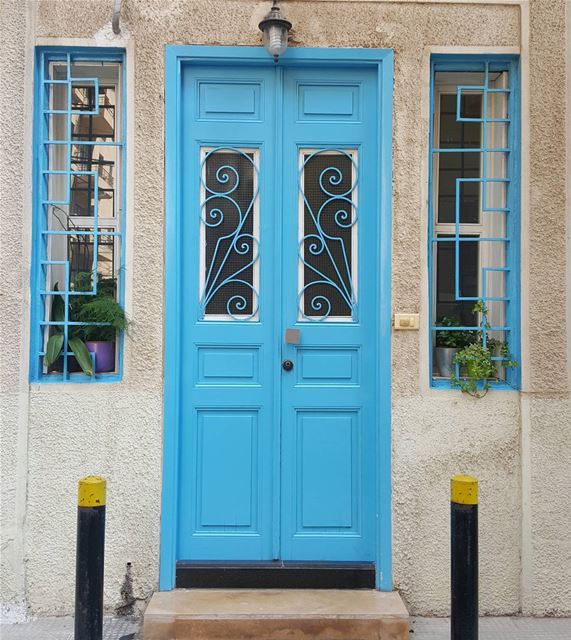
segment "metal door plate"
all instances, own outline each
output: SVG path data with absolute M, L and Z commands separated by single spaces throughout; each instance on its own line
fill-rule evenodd
M 293 344 L 295 345 L 300 344 L 300 329 L 287 328 L 285 332 L 285 340 L 286 344 Z

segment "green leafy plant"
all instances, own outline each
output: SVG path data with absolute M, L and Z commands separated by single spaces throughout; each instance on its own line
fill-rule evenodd
M 68 329 L 68 345 L 83 372 L 90 376 L 94 375 L 93 363 L 85 342 L 90 341 L 114 341 L 118 333 L 126 331 L 129 323 L 123 309 L 116 299 L 116 278 L 103 278 L 98 275 L 97 286 L 97 293 L 93 295 L 70 296 L 69 309 L 69 321 L 87 323 L 87 325 L 79 326 L 70 325 Z M 61 326 L 55 326 L 47 343 L 44 358 L 44 365 L 49 368 L 59 359 L 64 346 L 64 334 Z M 62 295 L 54 295 L 52 300 L 51 319 L 56 322 L 63 322 L 65 317 L 65 302 Z M 81 272 L 75 277 L 74 292 L 88 292 L 92 290 L 92 273 Z M 54 291 L 59 291 L 57 282 L 54 286 Z
M 114 278 L 105 278 L 99 277 L 97 283 L 97 295 L 73 296 L 73 301 L 70 306 L 70 315 L 76 321 L 88 324 L 77 328 L 77 335 L 85 341 L 114 341 L 117 333 L 127 331 L 128 321 L 123 309 L 116 299 L 116 282 Z M 91 280 L 86 281 L 84 275 L 91 276 L 91 274 L 80 273 L 76 279 L 75 291 L 92 291 Z
M 451 377 L 451 382 L 453 386 L 475 397 L 483 397 L 490 388 L 489 379 L 496 377 L 496 367 L 495 363 L 492 359 L 492 354 L 489 349 L 479 342 L 466 346 L 454 356 L 453 363 L 465 368 L 468 376 L 467 378 L 459 378 L 453 373 Z M 478 384 L 483 381 L 480 389 Z
M 471 330 L 440 330 L 436 332 L 436 347 L 455 348 L 461 348 L 474 342 L 477 338 L 476 332 Z M 437 326 L 448 327 L 457 327 L 461 326 L 459 320 L 453 317 L 445 316 L 437 323 Z
M 477 332 L 477 341 L 467 345 L 454 355 L 453 363 L 466 371 L 467 377 L 459 377 L 452 373 L 451 385 L 474 397 L 480 398 L 486 395 L 491 387 L 490 381 L 497 379 L 497 365 L 509 368 L 515 367 L 519 365 L 513 358 L 506 343 L 488 336 L 487 332 L 490 328 L 488 321 L 488 310 L 484 301 L 478 300 L 473 308 L 473 313 L 480 313 L 480 328 Z M 493 357 L 500 358 L 494 361 Z

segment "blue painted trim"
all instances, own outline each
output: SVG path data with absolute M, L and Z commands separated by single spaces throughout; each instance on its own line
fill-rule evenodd
M 282 556 L 281 519 L 281 495 L 282 491 L 281 478 L 282 472 L 281 465 L 274 465 L 272 479 L 275 487 L 280 487 L 280 495 L 279 500 L 273 500 L 272 519 L 272 531 L 273 535 L 272 544 L 273 559 L 279 560 Z M 282 275 L 284 255 L 282 249 L 283 219 L 279 231 L 274 234 L 274 251 L 276 256 L 282 256 L 280 267 L 275 269 L 272 284 L 276 294 L 273 298 L 274 306 L 271 311 L 275 318 L 279 318 L 282 311 L 280 304 L 284 294 L 284 283 Z M 279 154 L 275 152 L 274 165 L 274 176 L 276 176 L 276 183 L 274 188 L 272 205 L 275 211 L 279 211 L 281 204 L 281 197 L 284 187 L 284 178 L 280 166 Z M 275 117 L 277 122 L 283 121 L 284 75 L 283 67 L 275 71 L 279 79 L 275 83 L 275 98 L 276 110 Z M 273 391 L 274 404 L 272 416 L 282 416 L 282 385 L 279 376 L 275 376 Z M 274 439 L 272 451 L 273 460 L 280 460 L 281 454 L 281 431 L 274 428 Z M 277 134 L 274 149 L 283 149 L 284 127 L 276 127 Z
M 253 64 L 271 67 L 275 65 L 262 47 L 220 47 L 185 45 L 167 45 L 165 54 L 166 76 L 166 246 L 164 384 L 164 436 L 160 568 L 160 590 L 169 590 L 175 587 L 178 455 L 180 402 L 178 384 L 180 369 L 180 279 L 179 269 L 181 254 L 179 227 L 180 217 L 178 191 L 181 153 L 179 137 L 181 62 L 217 64 L 227 66 L 235 64 Z M 380 462 L 377 482 L 378 526 L 377 587 L 382 590 L 392 590 L 391 466 L 391 421 L 390 382 L 391 368 L 390 346 L 391 340 L 391 245 L 392 229 L 391 214 L 392 192 L 392 112 L 393 50 L 369 49 L 341 49 L 295 48 L 288 50 L 278 63 L 279 67 L 310 64 L 320 62 L 351 67 L 371 64 L 379 69 L 380 118 L 379 141 L 381 167 L 380 302 L 378 374 L 379 386 L 378 419 L 378 458 Z
M 31 372 L 37 368 L 37 356 L 39 349 L 37 333 L 38 329 L 38 311 L 36 298 L 40 298 L 36 292 L 45 289 L 45 283 L 41 283 L 39 276 L 41 272 L 39 266 L 41 258 L 39 251 L 41 235 L 41 221 L 43 216 L 39 183 L 39 167 L 40 163 L 38 142 L 44 138 L 40 131 L 40 126 L 43 101 L 43 93 L 40 89 L 42 85 L 41 80 L 43 76 L 43 55 L 40 49 L 36 48 L 34 70 L 34 105 L 33 128 L 33 165 L 32 178 L 34 191 L 32 201 L 32 241 L 30 283 L 31 306 L 30 323 L 29 382 L 33 381 L 35 376 Z
M 180 307 L 181 292 L 180 287 L 181 244 L 179 231 L 180 225 L 180 203 L 178 186 L 180 170 L 180 113 L 181 61 L 175 47 L 166 46 L 165 136 L 166 184 L 165 301 L 164 369 L 164 429 L 160 564 L 159 588 L 164 591 L 173 589 L 175 585 L 176 540 L 178 509 L 178 460 L 180 401 L 179 385 L 180 373 Z
M 510 93 L 507 100 L 513 100 L 514 104 L 510 105 L 513 110 L 513 121 L 509 129 L 508 145 L 512 150 L 508 160 L 508 173 L 512 178 L 512 183 L 508 187 L 508 194 L 507 207 L 511 206 L 512 213 L 508 218 L 508 235 L 516 240 L 507 247 L 508 257 L 507 289 L 511 292 L 512 301 L 507 303 L 506 320 L 512 327 L 510 338 L 510 348 L 516 361 L 520 363 L 517 368 L 508 370 L 508 381 L 516 390 L 521 388 L 521 279 L 520 275 L 521 269 L 521 151 L 521 86 L 519 57 L 514 57 L 509 76 Z
M 126 189 L 126 141 L 127 120 L 125 50 L 117 48 L 42 46 L 35 49 L 33 138 L 33 160 L 32 241 L 30 287 L 31 302 L 30 327 L 29 383 L 40 383 L 107 384 L 121 381 L 123 377 L 123 355 L 124 335 L 119 338 L 117 372 L 108 374 L 102 373 L 89 377 L 82 373 L 51 374 L 44 375 L 39 364 L 39 358 L 42 351 L 41 343 L 43 338 L 39 328 L 51 323 L 44 321 L 43 296 L 47 293 L 45 289 L 45 277 L 42 267 L 50 261 L 44 250 L 43 236 L 47 235 L 44 207 L 49 201 L 45 194 L 45 182 L 42 178 L 43 157 L 48 136 L 43 117 L 46 112 L 43 108 L 45 96 L 45 85 L 67 84 L 68 80 L 59 81 L 46 79 L 47 65 L 53 61 L 67 61 L 68 65 L 77 60 L 116 62 L 121 63 L 121 142 L 109 146 L 116 146 L 121 156 L 121 177 L 122 183 L 118 232 L 89 234 L 96 235 L 119 236 L 119 273 L 125 273 Z M 119 277 L 118 282 L 120 305 L 125 306 L 125 288 L 124 277 Z M 71 235 L 72 232 L 50 232 L 49 235 Z M 66 141 L 49 141 L 49 143 L 70 144 Z M 93 172 L 72 171 L 73 174 L 88 174 Z M 97 213 L 95 212 L 93 226 L 97 226 Z M 65 331 L 67 337 L 67 327 L 74 323 L 66 323 Z
M 435 292 L 433 281 L 434 257 L 434 245 L 439 242 L 462 242 L 463 238 L 450 238 L 436 239 L 434 235 L 433 180 L 432 154 L 441 150 L 435 148 L 433 131 L 435 108 L 434 76 L 436 71 L 479 72 L 508 71 L 509 89 L 496 90 L 487 89 L 485 93 L 505 93 L 513 104 L 509 104 L 509 118 L 494 120 L 510 122 L 508 130 L 508 179 L 462 179 L 466 182 L 506 182 L 508 192 L 506 209 L 483 208 L 483 212 L 496 211 L 509 211 L 506 238 L 479 238 L 479 241 L 505 241 L 506 257 L 506 286 L 510 298 L 506 301 L 506 325 L 498 329 L 509 329 L 509 349 L 515 360 L 521 364 L 520 255 L 521 247 L 520 202 L 521 194 L 521 115 L 520 92 L 520 67 L 518 55 L 506 54 L 487 55 L 483 54 L 436 54 L 431 56 L 430 79 L 429 174 L 428 201 L 429 222 L 427 255 L 429 280 L 428 285 L 430 322 L 431 326 Z M 491 382 L 491 388 L 499 390 L 519 390 L 521 383 L 521 366 L 507 370 L 507 381 Z M 428 336 L 430 387 L 437 389 L 453 389 L 450 381 L 433 377 L 433 354 L 432 335 L 435 327 L 430 326 Z M 457 231 L 459 223 L 458 197 L 455 216 Z M 458 283 L 458 264 L 456 264 L 456 283 Z M 463 119 L 463 121 L 481 121 L 481 119 Z M 463 300 L 482 299 L 463 297 Z M 463 330 L 463 326 L 456 329 Z
M 380 151 L 380 267 L 379 312 L 378 384 L 379 392 L 377 420 L 378 426 L 378 452 L 379 532 L 376 579 L 377 589 L 390 592 L 393 588 L 392 549 L 392 527 L 391 406 L 391 345 L 392 329 L 391 325 L 392 233 L 392 136 L 394 57 L 393 51 L 389 49 L 382 63 L 379 63 L 379 94 L 380 116 L 378 147 Z
M 428 157 L 428 236 L 427 259 L 428 287 L 428 299 L 429 325 L 433 325 L 434 286 L 433 281 L 434 275 L 433 271 L 434 249 L 434 243 L 432 239 L 434 236 L 434 217 L 433 202 L 434 198 L 433 181 L 433 155 L 431 151 L 435 148 L 434 137 L 434 116 L 435 88 L 434 57 L 432 57 L 430 66 L 429 109 L 429 138 L 428 147 L 430 151 Z M 431 386 L 434 386 L 433 369 L 433 362 L 434 358 L 433 347 L 433 332 L 429 328 L 428 335 L 428 370 Z M 451 389 L 450 381 L 444 381 Z
M 440 390 L 446 390 L 453 391 L 457 393 L 458 389 L 451 386 L 450 382 L 445 379 L 434 379 L 432 384 L 432 388 Z M 502 381 L 503 382 L 495 382 L 492 386 L 494 390 L 502 391 L 514 391 L 514 387 L 507 383 Z
M 49 61 L 65 61 L 68 54 L 70 54 L 75 58 L 85 60 L 100 60 L 110 62 L 124 62 L 125 51 L 123 48 L 115 47 L 65 46 L 36 46 L 36 58 L 45 53 L 49 57 Z M 50 80 L 49 84 L 67 83 L 67 80 L 62 81 Z
M 217 61 L 226 66 L 234 64 L 253 63 L 260 63 L 264 66 L 273 67 L 277 66 L 262 47 L 238 46 L 166 45 L 166 55 L 167 63 L 171 56 L 181 60 L 209 63 Z M 319 61 L 330 61 L 336 64 L 359 65 L 363 62 L 368 62 L 376 66 L 389 59 L 393 50 L 385 49 L 316 48 L 289 48 L 276 64 L 280 66 L 294 66 L 298 64 L 309 64 Z

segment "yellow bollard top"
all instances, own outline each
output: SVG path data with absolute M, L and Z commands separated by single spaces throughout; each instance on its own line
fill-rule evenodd
M 474 505 L 478 505 L 478 480 L 472 476 L 466 475 L 456 475 L 451 480 L 451 502 L 459 504 Z
M 88 476 L 78 481 L 78 507 L 93 507 L 104 506 L 106 502 L 106 481 L 104 478 L 97 476 Z

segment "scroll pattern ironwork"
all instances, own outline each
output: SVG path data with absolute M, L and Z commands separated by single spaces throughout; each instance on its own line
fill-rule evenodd
M 357 320 L 357 302 L 354 284 L 352 260 L 352 236 L 356 231 L 358 217 L 355 199 L 358 176 L 353 152 L 341 149 L 322 149 L 304 155 L 299 177 L 299 187 L 303 203 L 303 235 L 299 244 L 299 259 L 302 265 L 302 279 L 298 296 L 298 304 L 301 317 L 309 322 L 337 318 Z
M 202 197 L 200 218 L 204 229 L 204 261 L 202 265 L 204 281 L 200 301 L 200 319 L 208 319 L 209 315 L 226 315 L 227 319 L 243 321 L 256 319 L 259 308 L 259 293 L 255 286 L 255 266 L 259 259 L 259 244 L 253 219 L 255 206 L 258 196 L 258 173 L 254 153 L 231 147 L 217 147 L 206 152 L 201 163 L 201 175 Z

